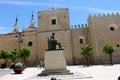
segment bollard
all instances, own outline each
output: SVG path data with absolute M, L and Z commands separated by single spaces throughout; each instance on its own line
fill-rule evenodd
M 53 77 L 49 80 L 57 80 L 55 79 L 57 78 Z
M 118 80 L 120 80 L 120 76 L 119 75 Z

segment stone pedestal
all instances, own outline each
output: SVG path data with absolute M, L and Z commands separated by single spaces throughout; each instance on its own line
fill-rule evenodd
M 45 75 L 58 74 L 70 74 L 70 72 L 71 71 L 67 70 L 66 65 L 66 61 L 65 57 L 64 50 L 56 50 L 52 51 L 45 51 L 45 62 L 44 60 L 45 64 L 45 69 L 46 70 L 42 71 L 41 76 L 42 74 Z

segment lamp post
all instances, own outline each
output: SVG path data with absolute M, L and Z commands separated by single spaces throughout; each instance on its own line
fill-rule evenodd
M 18 47 L 19 51 L 18 60 L 19 63 L 20 61 L 20 54 L 21 42 L 22 44 L 24 37 L 25 39 L 25 35 L 20 32 L 19 31 L 17 35 L 15 35 L 15 38 L 19 45 L 19 49 Z

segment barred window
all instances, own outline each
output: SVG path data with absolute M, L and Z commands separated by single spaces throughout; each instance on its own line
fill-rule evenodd
M 56 19 L 52 19 L 51 22 L 52 25 L 56 25 Z
M 83 44 L 83 39 L 80 39 L 80 44 Z

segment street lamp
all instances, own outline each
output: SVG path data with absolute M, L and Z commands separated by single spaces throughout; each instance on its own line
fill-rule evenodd
M 15 35 L 15 38 L 19 45 L 19 53 L 18 58 L 18 62 L 20 62 L 20 52 L 21 42 L 22 44 L 24 37 L 25 39 L 25 35 L 20 32 L 18 32 L 18 35 Z

